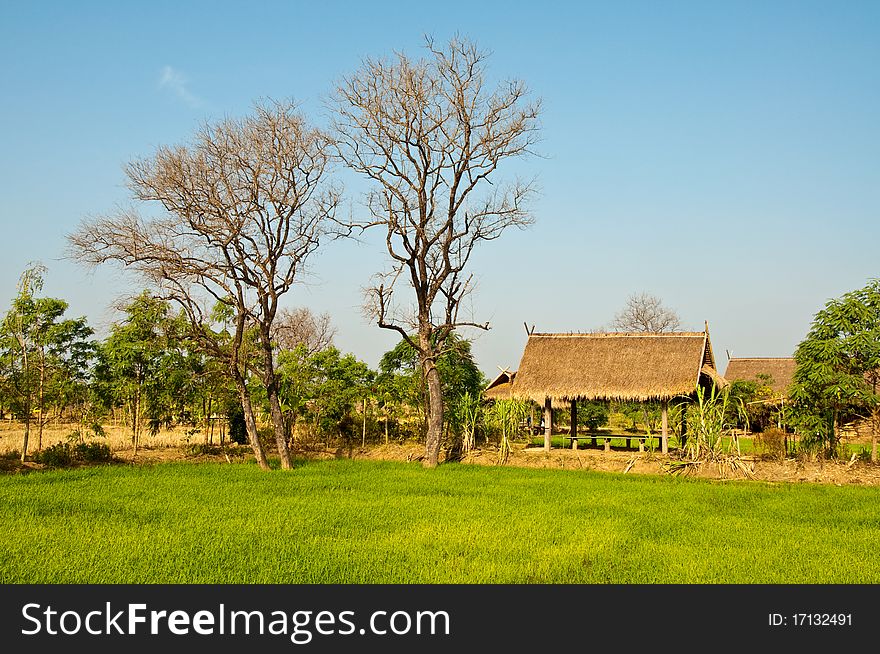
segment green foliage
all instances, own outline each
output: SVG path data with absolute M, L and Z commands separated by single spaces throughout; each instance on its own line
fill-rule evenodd
M 406 408 L 416 413 L 422 423 L 421 428 L 423 432 L 428 398 L 424 377 L 416 350 L 403 339 L 393 349 L 383 355 L 379 364 L 379 374 L 376 381 L 377 390 L 387 402 L 398 406 L 398 414 L 406 414 Z M 457 421 L 456 405 L 462 395 L 468 394 L 472 397 L 480 397 L 487 381 L 473 359 L 470 342 L 453 333 L 447 339 L 442 353 L 437 360 L 446 414 L 451 421 Z M 453 429 L 460 430 L 459 424 L 452 422 Z
M 483 407 L 481 397 L 467 391 L 458 396 L 453 405 L 450 417 L 450 421 L 461 442 L 461 449 L 463 454 L 468 454 L 475 446 L 476 431 L 483 418 Z
M 112 460 L 112 452 L 107 444 L 95 442 L 82 442 L 73 446 L 72 451 L 73 458 L 77 460 L 90 463 L 101 462 L 108 462 Z
M 168 303 L 144 292 L 124 307 L 126 318 L 112 326 L 110 334 L 100 347 L 95 368 L 95 391 L 107 407 L 124 407 L 132 430 L 132 442 L 136 444 L 145 424 L 151 434 L 157 433 L 161 427 L 188 420 L 187 402 L 193 398 L 192 383 L 198 372 L 196 365 L 198 361 L 184 335 L 186 328 L 182 318 L 171 316 Z
M 659 402 L 641 402 L 628 401 L 624 402 L 615 402 L 614 407 L 617 412 L 622 414 L 630 424 L 626 430 L 634 433 L 640 431 L 639 426 L 640 424 L 648 434 L 658 430 L 662 414 L 661 406 Z
M 580 401 L 577 406 L 577 419 L 578 425 L 585 426 L 591 431 L 596 431 L 601 427 L 606 426 L 609 422 L 610 412 L 609 403 L 600 401 Z
M 774 401 L 778 399 L 778 394 L 773 391 L 772 386 L 773 380 L 771 376 L 761 373 L 756 380 L 737 380 L 732 382 L 728 390 L 731 399 L 736 401 L 729 404 L 729 415 L 725 417 L 733 425 L 743 430 L 747 429 L 753 432 L 760 432 L 782 421 L 779 408 Z M 745 408 L 745 414 L 741 414 L 736 408 L 741 405 Z
M 815 442 L 821 444 L 828 454 L 835 452 L 838 439 L 838 428 L 842 423 L 857 417 L 880 418 L 880 395 L 877 390 L 880 379 L 880 280 L 872 280 L 868 285 L 830 301 L 816 315 L 807 336 L 797 347 L 795 357 L 797 364 L 791 396 L 794 402 L 792 418 L 806 443 Z
M 354 426 L 353 414 L 362 401 L 372 394 L 375 375 L 366 364 L 358 360 L 351 354 L 342 355 L 338 349 L 332 346 L 310 355 L 305 345 L 300 345 L 293 350 L 280 353 L 278 357 L 278 371 L 282 384 L 280 396 L 286 411 L 294 417 L 303 419 L 319 433 L 327 435 L 353 436 Z
M 106 444 L 95 442 L 81 442 L 74 445 L 68 442 L 61 442 L 36 453 L 33 457 L 34 461 L 48 467 L 67 467 L 76 462 L 92 463 L 109 462 L 113 459 L 111 450 Z
M 725 432 L 733 427 L 740 420 L 745 420 L 745 410 L 740 399 L 731 396 L 728 387 L 720 391 L 713 385 L 709 391 L 701 386 L 697 387 L 696 402 L 690 405 L 687 412 L 688 435 L 682 451 L 683 458 L 693 462 L 716 461 L 734 452 L 736 445 L 735 441 L 724 438 Z M 732 420 L 730 416 L 736 416 L 736 421 Z
M 51 467 L 65 467 L 70 465 L 73 461 L 73 453 L 70 444 L 65 442 L 61 442 L 37 452 L 33 457 L 34 462 Z
M 507 461 L 510 450 L 510 442 L 519 434 L 520 426 L 529 414 L 530 410 L 530 404 L 524 401 L 511 399 L 502 399 L 494 402 L 486 411 L 486 422 L 489 427 L 494 429 L 499 438 L 499 463 L 503 465 Z
M 41 426 L 47 419 L 48 409 L 53 408 L 60 412 L 70 405 L 84 402 L 88 395 L 87 388 L 89 365 L 95 351 L 94 343 L 88 339 L 94 333 L 87 325 L 85 318 L 62 319 L 69 305 L 61 299 L 38 297 L 38 293 L 42 290 L 45 267 L 35 264 L 21 275 L 18 293 L 0 326 L 0 392 L 5 406 L 20 420 L 25 422 L 27 432 L 35 413 Z
M 239 402 L 230 402 L 227 407 L 226 413 L 228 428 L 227 433 L 230 441 L 239 444 L 248 444 L 248 437 L 246 427 L 244 412 Z

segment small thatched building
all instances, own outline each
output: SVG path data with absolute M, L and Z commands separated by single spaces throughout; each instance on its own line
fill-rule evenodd
M 510 386 L 511 397 L 534 400 L 545 407 L 545 449 L 549 450 L 552 425 L 552 406 L 570 402 L 572 410 L 572 431 L 576 430 L 576 401 L 584 400 L 660 401 L 662 405 L 662 451 L 668 451 L 667 409 L 670 398 L 695 394 L 698 386 L 725 385 L 724 379 L 717 373 L 707 326 L 705 332 L 552 334 L 530 333 L 514 382 Z
M 483 397 L 486 399 L 498 400 L 499 399 L 509 399 L 511 395 L 512 384 L 516 376 L 516 371 L 511 372 L 507 370 L 503 370 L 496 378 L 492 380 L 483 392 Z
M 739 381 L 750 381 L 765 384 L 771 388 L 777 398 L 787 397 L 787 391 L 792 383 L 797 363 L 793 357 L 761 358 L 730 358 L 724 376 L 728 382 Z

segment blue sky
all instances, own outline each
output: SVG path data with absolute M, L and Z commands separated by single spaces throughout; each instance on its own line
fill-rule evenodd
M 510 171 L 537 177 L 542 192 L 533 204 L 535 226 L 488 244 L 472 261 L 478 284 L 474 317 L 492 322 L 492 330 L 476 337 L 474 349 L 480 367 L 491 377 L 499 365 L 516 367 L 525 342 L 524 321 L 542 331 L 585 331 L 608 324 L 630 293 L 648 291 L 679 312 L 687 328 L 700 329 L 707 319 L 720 368 L 724 370 L 727 349 L 735 356 L 789 356 L 808 329 L 812 316 L 826 302 L 880 274 L 880 2 L 733 2 L 479 3 L 259 3 L 20 3 L 2 0 L 0 11 L 0 218 L 5 245 L 0 263 L 0 303 L 6 305 L 26 264 L 37 259 L 49 267 L 44 292 L 69 300 L 72 315 L 86 315 L 100 331 L 115 317 L 110 303 L 132 283 L 115 271 L 86 272 L 62 257 L 66 236 L 82 219 L 128 203 L 122 165 L 163 145 L 184 141 L 203 121 L 245 113 L 258 98 L 296 98 L 317 125 L 328 122 L 321 99 L 366 56 L 383 56 L 399 49 L 418 56 L 425 32 L 442 40 L 459 32 L 491 51 L 490 73 L 499 78 L 521 77 L 544 103 L 542 157 L 520 162 Z M 396 337 L 368 323 L 359 310 L 362 288 L 385 261 L 380 244 L 331 243 L 312 262 L 310 278 L 288 296 L 289 305 L 330 312 L 338 330 L 337 345 L 374 365 Z M 350 205 L 358 211 L 360 184 L 350 182 Z

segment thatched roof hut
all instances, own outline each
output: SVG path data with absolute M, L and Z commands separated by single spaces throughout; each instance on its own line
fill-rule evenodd
M 724 376 L 729 382 L 738 381 L 752 381 L 768 385 L 778 396 L 785 396 L 793 380 L 796 364 L 795 358 L 789 357 L 764 358 L 730 358 Z M 765 374 L 769 378 L 769 382 L 762 378 Z
M 516 376 L 516 371 L 511 372 L 507 370 L 503 370 L 496 378 L 492 380 L 483 392 L 483 397 L 486 399 L 498 400 L 499 399 L 509 399 L 511 395 L 512 384 Z
M 515 381 L 511 388 L 512 396 L 543 403 L 547 397 L 559 403 L 575 400 L 620 400 L 635 401 L 668 400 L 676 396 L 692 394 L 698 386 L 724 385 L 724 379 L 718 374 L 707 330 L 702 332 L 641 333 L 531 334 L 528 339 Z

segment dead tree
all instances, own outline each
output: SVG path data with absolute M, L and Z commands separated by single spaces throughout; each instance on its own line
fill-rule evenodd
M 330 316 L 327 312 L 316 316 L 308 308 L 301 307 L 294 309 L 282 309 L 278 311 L 273 328 L 273 342 L 280 350 L 292 350 L 298 346 L 303 345 L 310 356 L 332 345 L 336 330 L 332 325 Z
M 272 335 L 280 298 L 290 289 L 308 256 L 314 252 L 338 203 L 338 193 L 329 185 L 327 172 L 331 163 L 330 137 L 309 126 L 290 103 L 257 105 L 254 115 L 240 120 L 226 120 L 200 129 L 191 145 L 159 148 L 154 156 L 130 163 L 125 169 L 134 197 L 146 205 L 162 209 L 158 216 L 144 219 L 135 210 L 87 221 L 69 238 L 73 257 L 92 266 L 113 261 L 137 272 L 154 287 L 157 295 L 177 302 L 189 317 L 194 335 L 210 354 L 222 357 L 240 395 L 250 440 L 260 466 L 268 467 L 259 439 L 246 381 L 248 361 L 243 352 L 248 329 L 256 330 L 260 361 L 254 368 L 266 390 L 282 468 L 292 467 L 284 431 L 273 353 Z M 230 331 L 226 339 L 207 327 L 212 305 L 228 307 Z
M 659 298 L 644 292 L 628 296 L 625 307 L 615 316 L 612 326 L 621 331 L 655 333 L 677 331 L 680 327 L 680 319 L 676 312 L 664 306 Z
M 342 80 L 333 97 L 335 139 L 341 160 L 373 183 L 366 202 L 370 216 L 353 224 L 360 228 L 382 227 L 391 264 L 367 291 L 367 311 L 381 328 L 397 331 L 417 352 L 428 390 L 428 418 L 425 464 L 429 468 L 437 465 L 443 422 L 442 389 L 436 363 L 452 331 L 464 325 L 488 330 L 488 324 L 478 323 L 459 314 L 463 300 L 472 288 L 472 278 L 466 269 L 475 246 L 498 238 L 507 227 L 528 225 L 533 221 L 525 206 L 533 185 L 517 181 L 505 186 L 495 183 L 499 167 L 507 161 L 530 153 L 537 137 L 539 102 L 529 102 L 524 83 L 510 80 L 489 91 L 485 79 L 486 54 L 469 41 L 455 38 L 442 48 L 427 40 L 428 58 L 415 60 L 398 53 L 392 61 L 366 59 L 360 70 Z M 394 292 L 408 285 L 405 298 Z

